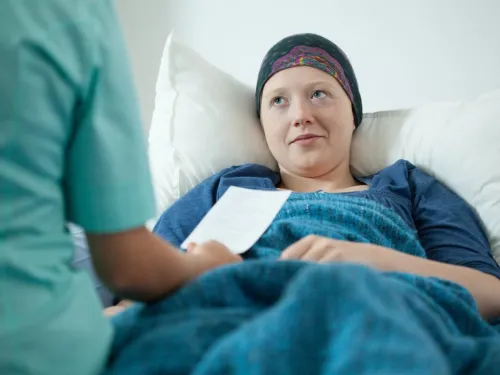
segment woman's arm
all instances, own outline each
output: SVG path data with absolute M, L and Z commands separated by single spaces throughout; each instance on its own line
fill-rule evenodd
M 496 317 L 500 317 L 500 279 L 494 276 L 469 267 L 454 265 L 417 257 L 388 249 L 394 254 L 391 254 L 392 259 L 385 267 L 387 271 L 397 271 L 444 279 L 459 284 L 468 290 L 473 297 L 483 318 L 488 320 Z
M 182 253 L 143 227 L 124 232 L 115 234 L 88 235 L 92 258 L 95 269 L 102 281 L 118 296 L 129 299 L 147 302 L 159 299 L 174 291 L 187 282 L 208 270 L 221 265 L 238 262 L 242 260 L 238 255 L 233 254 L 225 247 L 216 243 L 208 243 L 198 247 L 196 252 Z
M 435 277 L 450 281 L 462 286 L 470 292 L 476 303 L 480 313 L 486 320 L 500 316 L 500 279 L 486 273 L 467 267 L 449 264 L 418 257 L 377 245 L 336 240 L 318 236 L 309 236 L 300 240 L 284 250 L 281 256 L 282 260 L 296 259 L 326 263 L 334 262 L 363 264 L 382 271 L 390 271 L 402 272 L 430 277 Z
M 178 288 L 194 275 L 194 270 L 190 268 L 184 254 L 176 250 L 167 243 L 162 241 L 152 234 L 145 228 L 138 228 L 114 234 L 94 234 L 88 233 L 87 236 L 93 263 L 95 270 L 100 279 L 112 290 L 115 295 L 125 298 L 142 301 L 151 301 L 159 298 Z
M 418 233 L 419 239 L 426 252 L 428 260 L 411 257 L 401 257 L 399 264 L 400 270 L 428 276 L 434 276 L 456 282 L 469 290 L 476 301 L 482 315 L 486 318 L 500 316 L 500 268 L 494 259 L 487 238 L 480 220 L 468 203 L 434 178 L 415 167 L 409 163 L 408 178 L 411 191 L 412 207 L 412 214 Z

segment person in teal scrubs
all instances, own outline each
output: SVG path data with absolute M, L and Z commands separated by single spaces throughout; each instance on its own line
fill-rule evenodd
M 155 206 L 143 135 L 127 58 L 112 0 L 1 0 L 0 5 L 0 374 L 75 375 L 101 374 L 104 369 L 113 332 L 110 324 L 104 316 L 89 275 L 72 267 L 73 245 L 66 224 L 70 221 L 84 228 L 88 236 L 94 266 L 99 277 L 117 296 L 138 301 L 154 301 L 172 292 L 201 273 L 216 266 L 242 260 L 217 243 L 203 244 L 186 253 L 180 252 L 147 230 L 143 224 L 155 215 Z

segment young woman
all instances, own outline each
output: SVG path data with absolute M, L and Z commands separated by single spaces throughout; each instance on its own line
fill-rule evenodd
M 247 254 L 248 258 L 276 257 L 328 262 L 355 262 L 386 271 L 398 271 L 441 278 L 460 284 L 472 294 L 483 317 L 487 319 L 500 316 L 500 268 L 494 260 L 480 221 L 466 202 L 435 179 L 403 159 L 372 176 L 364 177 L 354 176 L 350 170 L 350 147 L 353 134 L 362 119 L 362 102 L 353 68 L 343 51 L 329 40 L 314 34 L 299 34 L 283 39 L 273 46 L 264 59 L 259 74 L 256 92 L 256 104 L 268 145 L 279 166 L 279 173 L 258 165 L 246 165 L 226 169 L 203 182 L 167 210 L 156 225 L 155 232 L 175 245 L 181 244 L 206 213 L 230 185 L 256 189 L 287 189 L 293 192 L 290 200 L 261 239 Z M 421 251 L 423 256 L 414 256 L 400 252 L 410 245 L 416 254 Z
M 493 258 L 479 219 L 463 200 L 432 177 L 403 159 L 372 176 L 353 176 L 349 167 L 351 138 L 362 118 L 362 105 L 354 72 L 344 53 L 333 43 L 317 35 L 303 34 L 289 37 L 277 43 L 266 56 L 260 71 L 256 93 L 256 103 L 268 145 L 279 165 L 278 173 L 259 165 L 244 165 L 225 169 L 200 184 L 169 208 L 157 223 L 154 232 L 175 245 L 180 245 L 209 210 L 230 186 L 267 190 L 286 189 L 292 193 L 269 227 L 253 247 L 243 255 L 246 261 L 208 272 L 173 295 L 152 306 L 135 304 L 113 318 L 118 335 L 113 345 L 110 366 L 112 374 L 282 374 L 492 374 L 500 364 L 500 334 L 486 321 L 500 315 L 500 270 Z

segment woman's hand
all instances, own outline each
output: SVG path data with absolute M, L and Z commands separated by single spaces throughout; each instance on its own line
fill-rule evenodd
M 241 256 L 231 253 L 227 247 L 215 241 L 210 241 L 199 245 L 193 243 L 189 244 L 187 250 L 187 254 L 184 254 L 184 262 L 185 268 L 188 272 L 185 279 L 185 283 L 196 278 L 205 272 L 211 269 L 227 264 L 240 262 L 243 260 Z M 121 312 L 131 305 L 134 302 L 127 300 L 123 300 L 116 305 L 104 309 L 104 314 L 109 317 L 113 316 Z
M 486 319 L 496 318 L 500 316 L 500 280 L 494 276 L 468 267 L 453 265 L 418 257 L 387 248 L 371 244 L 340 241 L 314 235 L 303 238 L 284 250 L 280 258 L 284 260 L 291 259 L 297 259 L 306 261 L 327 262 L 348 262 L 366 265 L 382 271 L 398 271 L 422 276 L 439 278 L 453 282 L 462 286 L 468 290 L 475 299 L 480 313 Z
M 194 278 L 209 270 L 223 265 L 241 262 L 243 261 L 242 257 L 236 254 L 234 254 L 224 245 L 216 241 L 209 241 L 199 245 L 194 243 L 190 243 L 187 248 L 187 253 L 190 265 L 192 263 L 192 278 Z
M 366 265 L 384 271 L 397 270 L 401 257 L 406 255 L 395 250 L 367 243 L 361 243 L 335 240 L 320 236 L 310 235 L 296 242 L 282 252 L 280 259 L 285 260 L 295 259 L 300 260 L 324 263 L 335 262 L 348 262 Z

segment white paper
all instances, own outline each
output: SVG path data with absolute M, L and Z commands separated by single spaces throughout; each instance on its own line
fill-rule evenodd
M 213 239 L 223 244 L 235 254 L 240 254 L 250 249 L 263 234 L 270 225 L 290 195 L 291 191 L 266 191 L 247 189 L 231 186 L 216 203 L 182 244 L 181 248 L 186 248 L 188 244 L 192 242 L 200 244 Z

